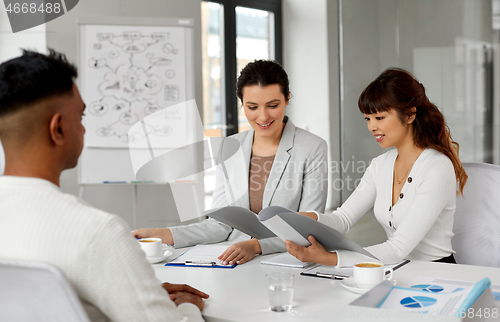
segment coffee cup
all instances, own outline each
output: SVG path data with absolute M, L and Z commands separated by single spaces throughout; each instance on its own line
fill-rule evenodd
M 142 239 L 138 239 L 139 245 L 146 255 L 146 257 L 152 257 L 150 258 L 162 256 L 162 239 L 158 238 L 140 238 Z
M 353 275 L 354 281 L 359 288 L 371 288 L 381 282 L 385 279 L 389 280 L 392 279 L 393 271 L 394 270 L 385 268 L 383 264 L 374 262 L 363 262 L 353 265 Z

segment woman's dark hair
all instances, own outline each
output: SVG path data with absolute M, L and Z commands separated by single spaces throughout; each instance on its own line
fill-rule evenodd
M 468 177 L 462 166 L 458 153 L 459 149 L 459 144 L 453 141 L 443 115 L 435 105 L 431 103 L 426 95 L 424 86 L 411 74 L 405 70 L 398 68 L 389 68 L 383 72 L 372 82 L 371 82 L 361 94 L 358 101 L 358 106 L 361 112 L 365 114 L 373 114 L 388 111 L 393 108 L 396 111 L 401 122 L 405 124 L 409 117 L 415 114 L 415 119 L 413 122 L 413 137 L 415 145 L 420 148 L 432 148 L 444 154 L 452 161 L 459 186 L 459 190 L 463 195 L 463 189 Z M 412 108 L 415 107 L 416 111 Z
M 242 100 L 244 87 L 256 85 L 263 87 L 274 84 L 278 84 L 280 87 L 282 92 L 285 97 L 285 101 L 288 101 L 290 92 L 289 89 L 289 82 L 287 74 L 280 64 L 275 61 L 263 60 L 256 60 L 247 64 L 242 70 L 238 79 L 236 87 L 237 87 L 237 95 L 240 100 Z

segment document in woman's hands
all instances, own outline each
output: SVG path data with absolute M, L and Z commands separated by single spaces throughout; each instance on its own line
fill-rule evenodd
M 336 230 L 317 221 L 285 208 L 277 206 L 271 206 L 263 209 L 258 215 L 245 208 L 234 206 L 229 206 L 207 211 L 204 214 L 258 239 L 273 237 L 277 236 L 284 241 L 289 240 L 301 246 L 309 246 L 308 236 L 313 235 L 316 239 L 327 251 L 340 250 L 348 250 L 356 252 L 375 258 L 374 256 Z

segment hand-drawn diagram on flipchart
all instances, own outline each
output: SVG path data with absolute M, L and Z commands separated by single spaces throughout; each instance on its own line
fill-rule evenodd
M 180 147 L 186 144 L 187 128 L 187 115 L 179 103 L 186 101 L 186 61 L 184 28 L 179 27 L 100 25 L 85 25 L 81 42 L 80 70 L 83 71 L 82 80 L 82 95 L 87 106 L 84 121 L 86 129 L 85 144 L 89 147 L 118 148 L 126 148 L 141 144 L 143 140 L 153 139 L 168 148 Z M 142 120 L 144 129 L 141 133 L 129 132 L 130 126 Z M 146 116 L 153 115 L 161 120 L 148 124 Z

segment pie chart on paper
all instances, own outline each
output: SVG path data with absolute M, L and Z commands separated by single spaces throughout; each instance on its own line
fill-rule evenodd
M 418 285 L 414 285 L 410 288 L 419 289 L 427 292 L 434 293 L 442 292 L 444 289 L 444 288 L 438 285 L 422 284 Z
M 428 307 L 433 305 L 438 301 L 435 299 L 430 297 L 422 296 L 413 296 L 411 297 L 407 297 L 402 299 L 400 302 L 401 305 L 407 308 L 421 308 Z

